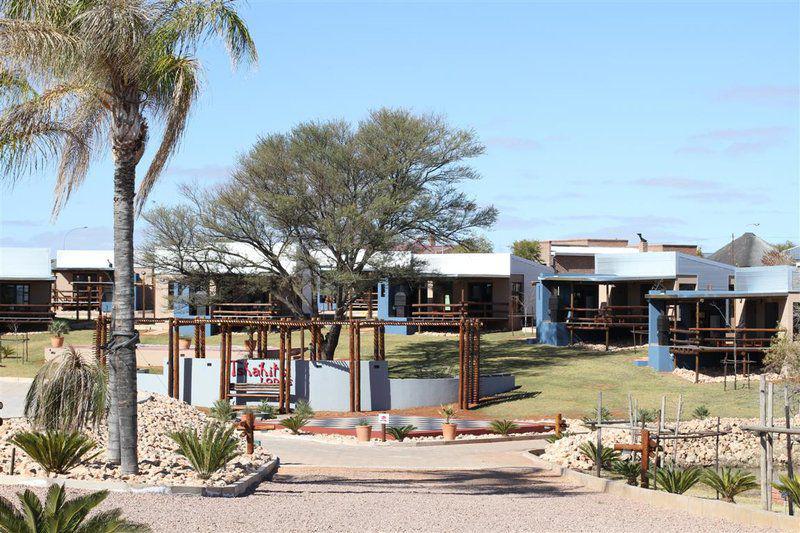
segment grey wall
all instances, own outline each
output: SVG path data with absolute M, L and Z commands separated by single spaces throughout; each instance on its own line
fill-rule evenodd
M 734 274 L 735 268 L 731 266 L 695 256 L 691 256 L 686 254 L 677 253 L 678 267 L 678 276 L 697 276 L 697 290 L 728 290 L 730 277 Z

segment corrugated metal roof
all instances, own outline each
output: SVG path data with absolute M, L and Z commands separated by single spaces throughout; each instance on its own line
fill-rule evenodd
M 53 280 L 51 269 L 50 256 L 50 250 L 46 248 L 19 248 L 5 247 L 0 249 L 0 279 L 5 280 Z
M 767 297 L 786 296 L 786 292 L 760 292 L 738 291 L 718 291 L 684 290 L 664 291 L 647 293 L 646 298 L 651 299 L 680 300 L 719 299 L 731 299 L 744 298 Z
M 562 274 L 544 274 L 539 276 L 539 281 L 555 281 L 578 282 L 601 283 L 608 283 L 632 281 L 656 281 L 664 279 L 675 279 L 675 277 L 649 276 L 627 276 L 608 274 L 590 274 L 564 273 Z

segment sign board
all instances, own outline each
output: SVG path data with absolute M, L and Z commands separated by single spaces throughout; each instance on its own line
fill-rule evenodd
M 389 414 L 387 413 L 381 413 L 379 414 L 378 415 L 378 420 L 379 424 L 389 424 Z

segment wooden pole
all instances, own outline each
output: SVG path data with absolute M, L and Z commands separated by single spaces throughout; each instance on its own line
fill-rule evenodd
M 228 400 L 229 396 L 229 388 L 230 376 L 232 361 L 232 348 L 233 344 L 232 339 L 232 331 L 229 327 L 227 330 L 227 335 L 225 361 L 225 371 L 224 394 L 224 399 Z
M 555 425 L 554 432 L 555 430 L 555 435 L 557 438 L 561 438 L 562 434 L 562 424 L 563 422 L 561 413 L 557 413 L 555 419 Z
M 598 391 L 597 415 L 596 420 L 597 424 L 596 441 L 596 451 L 597 455 L 596 468 L 596 476 L 601 478 L 602 462 L 601 458 L 602 456 L 602 426 L 601 428 L 602 420 L 602 391 Z
M 474 388 L 473 392 L 474 396 L 473 402 L 476 406 L 480 400 L 480 322 L 476 319 L 474 322 L 474 340 L 473 347 L 474 355 L 473 353 L 474 361 Z
M 292 369 L 293 356 L 292 355 L 292 332 L 291 327 L 287 327 L 286 342 L 286 376 L 284 381 L 285 389 L 284 397 L 285 403 L 285 412 L 287 413 L 291 412 L 290 401 L 291 403 L 291 391 Z
M 300 332 L 300 346 L 301 350 L 300 357 L 301 360 L 305 360 L 306 345 L 305 340 L 305 327 L 301 325 Z
M 787 433 L 786 437 L 787 443 L 786 442 L 787 462 L 787 475 L 789 479 L 794 479 L 794 474 L 792 458 L 792 438 Z M 788 430 L 790 427 L 791 415 L 790 408 L 788 387 L 784 385 L 784 405 L 785 425 Z M 788 502 L 788 512 L 790 516 L 794 516 L 794 504 L 791 497 Z
M 373 326 L 373 360 L 377 361 L 380 360 L 379 341 L 379 334 L 380 326 Z
M 174 378 L 173 370 L 174 362 L 174 347 L 173 343 L 174 325 L 173 326 L 174 319 L 170 318 L 168 321 L 168 389 L 168 396 L 175 399 Z M 98 318 L 98 323 L 101 321 Z
M 643 428 L 641 431 L 641 479 L 640 486 L 643 488 L 648 488 L 649 482 L 648 484 L 649 476 L 648 478 L 650 447 L 650 433 L 648 429 Z
M 180 397 L 180 366 L 179 337 L 180 327 L 176 320 L 174 327 L 173 342 L 173 363 L 172 367 L 173 377 L 173 386 L 174 398 L 179 399 Z
M 761 504 L 763 509 L 768 510 L 770 505 L 771 493 L 771 489 L 767 481 L 767 444 L 765 432 L 759 432 L 760 450 L 760 474 Z M 767 426 L 766 397 L 766 377 L 762 374 L 759 381 L 759 421 L 761 426 Z
M 279 332 L 280 336 L 279 353 L 278 357 L 279 361 L 279 397 L 278 401 L 279 407 L 279 412 L 285 413 L 285 404 L 284 400 L 285 390 L 285 362 L 286 338 L 285 327 L 280 326 Z
M 355 409 L 357 412 L 361 412 L 361 343 L 361 330 L 360 323 L 356 321 L 355 328 L 355 368 L 354 366 L 355 374 Z
M 385 325 L 380 325 L 379 328 L 379 333 L 380 337 L 379 342 L 379 352 L 381 361 L 386 359 L 385 348 Z
M 465 356 L 465 321 L 463 317 L 459 320 L 459 339 L 458 343 L 459 359 L 459 409 L 465 409 L 465 402 L 464 398 L 465 394 L 465 366 L 464 362 Z
M 195 319 L 194 328 L 194 352 L 195 358 L 200 358 L 200 326 L 199 322 Z
M 254 413 L 250 412 L 242 413 L 240 428 L 244 435 L 246 443 L 246 453 L 251 456 L 254 452 Z
M 225 388 L 227 375 L 225 368 L 225 362 L 227 350 L 226 343 L 227 343 L 226 326 L 222 326 L 220 329 L 220 345 L 219 358 L 220 362 L 219 377 L 219 399 L 222 400 L 225 398 Z
M 677 437 L 679 433 L 679 429 L 682 411 L 682 395 L 679 395 L 678 400 L 676 415 L 676 421 L 674 435 Z M 678 440 L 679 439 L 675 438 L 673 442 L 673 465 L 676 466 L 677 464 L 677 458 Z
M 349 411 L 354 413 L 355 409 L 355 334 L 352 320 L 348 322 L 349 345 L 349 355 L 348 359 L 349 363 Z
M 766 478 L 769 494 L 767 511 L 772 509 L 772 503 L 771 492 L 773 477 L 773 433 L 765 433 L 766 447 Z M 774 427 L 774 408 L 773 404 L 774 392 L 774 384 L 770 381 L 767 385 L 766 410 L 767 426 Z

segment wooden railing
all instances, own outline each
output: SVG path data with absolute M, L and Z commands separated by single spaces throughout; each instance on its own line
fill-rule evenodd
M 211 318 L 242 318 L 269 317 L 278 315 L 278 306 L 273 303 L 217 303 L 209 306 L 209 314 Z
M 676 351 L 688 353 L 701 352 L 732 352 L 734 348 L 743 352 L 755 352 L 762 353 L 769 349 L 773 336 L 781 330 L 780 328 L 771 328 L 723 327 L 717 328 L 691 327 L 689 328 L 674 328 L 670 329 L 671 344 Z
M 606 329 L 612 327 L 646 329 L 648 325 L 648 311 L 647 306 L 605 306 L 598 308 L 565 307 L 567 313 L 566 322 L 568 328 L 593 330 L 598 329 Z
M 8 323 L 39 322 L 49 322 L 55 317 L 51 304 L 0 304 L 0 322 Z
M 509 304 L 506 302 L 474 302 L 442 303 L 428 302 L 411 304 L 412 313 L 412 317 L 419 318 L 453 319 L 462 317 L 490 319 L 507 320 L 509 316 Z

